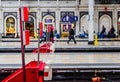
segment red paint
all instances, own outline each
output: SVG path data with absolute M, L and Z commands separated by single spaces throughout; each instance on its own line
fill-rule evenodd
M 50 43 L 45 43 L 41 45 L 39 49 L 40 49 L 40 53 L 48 53 L 53 51 L 50 49 L 50 48 L 52 44 Z M 38 49 L 39 48 L 35 49 L 32 53 L 38 53 Z
M 54 28 L 52 24 L 49 24 L 48 27 L 48 32 L 54 31 Z
M 47 77 L 48 76 L 48 72 L 44 72 L 44 76 Z
M 40 37 L 42 37 L 43 31 L 43 25 L 41 21 L 40 23 Z
M 28 20 L 28 7 L 23 7 L 24 19 L 25 22 L 29 21 Z
M 39 80 L 38 82 L 43 82 L 43 77 L 41 76 L 40 75 Z
M 26 70 L 26 82 L 43 82 L 44 81 L 43 77 L 45 76 L 43 75 L 39 75 L 39 72 L 44 72 L 44 68 L 45 64 L 44 62 L 40 61 L 40 66 L 38 66 L 38 62 L 36 61 L 32 61 L 25 66 Z M 2 82 L 23 82 L 23 78 L 22 73 L 23 72 L 22 69 L 23 68 L 19 69 L 15 72 L 3 80 Z
M 25 36 L 26 40 L 26 45 L 29 45 L 30 41 L 29 34 L 29 30 L 25 30 L 25 34 L 26 38 Z

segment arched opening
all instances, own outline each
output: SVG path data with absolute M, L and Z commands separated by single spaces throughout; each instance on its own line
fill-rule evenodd
M 54 27 L 55 26 L 54 17 L 50 15 L 47 15 L 43 17 L 43 25 L 44 23 L 43 27 L 44 25 L 43 30 L 45 32 L 47 30 L 48 26 L 53 26 Z
M 88 23 L 89 25 L 88 19 L 88 15 L 85 15 L 81 17 L 81 24 L 80 31 L 83 32 L 83 30 L 86 32 L 88 32 Z M 84 29 L 83 28 L 84 26 Z
M 112 26 L 111 19 L 112 18 L 108 15 L 103 15 L 102 17 L 101 15 L 100 22 L 99 32 L 103 31 L 102 30 L 102 29 L 103 24 L 106 29 L 106 32 L 107 34 Z
M 16 31 L 16 22 L 14 17 L 10 16 L 8 17 L 7 17 L 5 21 L 6 21 L 5 28 L 6 26 L 5 32 L 7 37 L 15 37 Z
M 34 21 L 33 17 L 29 17 L 28 20 L 29 21 L 25 23 L 25 29 L 28 30 L 29 30 L 29 36 L 32 38 L 34 38 Z

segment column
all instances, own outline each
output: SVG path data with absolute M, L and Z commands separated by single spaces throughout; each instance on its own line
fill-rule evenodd
M 17 17 L 17 21 L 18 21 L 17 26 L 18 28 L 17 27 L 18 31 L 18 36 L 20 36 L 20 16 L 19 9 L 21 6 L 21 1 L 20 0 L 18 2 L 18 6 Z
M 0 42 L 2 38 L 3 25 L 3 18 L 2 14 L 3 16 L 2 11 L 2 5 L 1 0 L 0 1 L 0 22 L 1 20 L 0 25 L 1 25 L 0 30 L 1 28 L 0 33 Z
M 56 24 L 55 29 L 56 29 L 58 34 L 60 34 L 60 12 L 58 8 L 56 11 L 56 16 L 55 21 L 56 19 Z
M 94 44 L 94 32 L 93 34 L 94 28 L 94 21 L 93 17 L 94 13 L 94 0 L 89 0 L 89 27 L 88 31 L 89 29 L 88 34 L 89 32 L 88 40 L 88 44 Z
M 39 7 L 37 10 L 37 22 L 36 20 L 37 24 L 36 22 L 36 28 L 35 32 L 37 33 L 37 29 L 39 28 L 39 24 L 40 20 L 39 15 Z
M 94 20 L 94 27 L 95 33 L 98 33 L 98 17 L 99 19 L 98 12 L 99 12 L 98 9 L 99 11 L 98 7 L 95 7 L 95 11 L 94 14 L 95 12 L 94 17 L 95 17 Z
M 75 10 L 75 16 L 78 16 L 78 21 L 76 23 L 76 35 L 80 34 L 79 33 L 79 26 L 80 28 L 79 24 L 80 26 L 79 21 L 79 11 L 77 10 Z
M 113 25 L 115 29 L 115 33 L 118 34 L 117 31 L 118 33 L 118 21 L 117 14 L 117 10 L 115 6 L 113 10 L 113 16 L 112 14 L 113 18 L 112 21 L 113 19 Z
M 79 0 L 76 0 L 76 7 L 75 12 L 75 16 L 78 16 L 78 21 L 76 23 L 76 35 L 80 34 L 79 33 L 79 26 L 80 28 L 79 24 L 80 26 L 79 21 Z
M 38 4 L 37 13 L 37 28 L 36 29 L 40 28 L 39 27 L 39 22 L 42 21 L 40 11 L 40 3 L 39 5 L 40 1 L 38 0 Z
M 0 34 L 1 34 L 3 30 L 2 31 L 3 27 L 3 23 L 2 25 L 3 18 L 2 20 L 3 16 L 2 18 L 2 5 L 1 0 L 0 1 L 0 19 L 1 23 L 0 21 L 1 28 L 0 26 L 1 31 L 0 29 Z
M 59 4 L 59 0 L 57 0 L 57 5 L 56 10 L 56 14 L 55 21 L 56 19 L 56 24 L 55 28 L 56 28 L 58 34 L 60 34 L 60 13 Z
M 16 27 L 17 31 L 17 37 L 20 37 L 20 22 L 19 18 L 20 20 L 19 12 L 19 8 L 17 11 L 17 22 L 18 20 L 17 25 L 17 29 Z

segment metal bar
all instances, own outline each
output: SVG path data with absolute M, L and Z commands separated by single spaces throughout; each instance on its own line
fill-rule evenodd
M 38 27 L 38 65 L 40 64 L 39 60 L 40 62 L 40 31 L 39 33 L 40 29 Z
M 23 29 L 23 26 L 21 13 L 21 8 L 19 8 L 20 20 L 20 27 L 21 39 L 21 43 L 22 55 L 22 62 L 23 74 L 23 82 L 26 82 L 26 76 L 25 63 L 25 53 L 24 55 L 25 51 L 25 45 L 23 43 L 23 31 L 22 33 Z
M 40 21 L 39 18 L 38 19 L 38 67 L 40 63 L 39 60 L 40 62 L 40 30 L 39 25 L 40 27 L 39 22 Z M 40 14 L 39 7 L 39 0 L 38 1 L 38 17 L 39 17 L 39 12 Z

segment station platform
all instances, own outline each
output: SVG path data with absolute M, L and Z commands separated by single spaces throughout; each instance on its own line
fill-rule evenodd
M 55 48 L 55 52 L 119 52 L 120 50 L 120 41 L 119 37 L 118 39 L 99 39 L 98 42 L 98 46 L 92 45 L 88 45 L 88 40 L 86 39 L 81 39 L 77 38 L 77 40 L 76 38 L 77 44 L 74 44 L 74 43 L 72 40 L 68 45 L 67 42 L 68 39 L 66 38 L 62 38 L 64 39 L 58 39 L 54 42 Z M 2 39 L 2 41 L 0 43 L 0 52 L 21 52 L 21 46 L 20 39 Z M 38 40 L 36 39 L 31 39 L 30 42 L 31 43 L 27 46 L 26 47 L 25 51 L 27 52 L 31 52 L 35 49 L 38 48 Z
M 87 39 L 77 39 L 77 44 L 75 44 L 72 42 L 71 41 L 68 45 L 67 43 L 67 39 L 60 39 L 54 43 L 55 47 L 55 53 L 51 53 L 43 54 L 40 55 L 40 59 L 46 62 L 50 62 L 50 64 L 54 67 L 52 68 L 61 67 L 71 67 L 71 68 L 76 66 L 77 69 L 77 67 L 84 68 L 94 68 L 92 67 L 101 68 L 120 68 L 120 53 L 119 55 L 120 49 L 120 43 L 119 39 L 117 40 L 109 39 L 99 40 L 98 45 L 99 46 L 89 45 Z M 0 43 L 0 68 L 20 68 L 21 66 L 21 46 L 20 39 L 3 39 Z M 26 52 L 26 63 L 31 62 L 29 61 L 37 60 L 37 53 L 32 53 L 33 50 L 37 48 L 38 48 L 38 44 L 37 40 L 38 39 L 34 40 L 35 39 L 31 40 L 30 45 L 26 46 L 25 50 Z
M 79 53 L 46 53 L 48 54 L 44 53 L 40 53 L 40 60 L 41 60 L 52 66 L 52 68 L 100 68 L 98 69 L 103 68 L 116 69 L 120 69 L 120 53 L 114 52 L 106 52 L 108 53 L 102 52 L 98 53 L 96 52 L 86 53 L 83 52 Z M 21 53 L 0 53 L 0 69 L 7 68 L 7 69 L 10 68 L 19 68 L 23 65 L 21 65 L 22 62 L 21 57 Z M 34 61 L 35 59 L 37 62 L 37 55 L 39 54 L 35 53 L 25 53 L 25 60 L 26 64 L 30 62 L 30 61 Z

